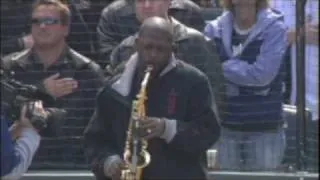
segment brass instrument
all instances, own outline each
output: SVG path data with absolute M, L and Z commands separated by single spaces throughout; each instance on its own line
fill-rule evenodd
M 127 133 L 127 137 L 125 147 L 124 153 L 123 157 L 125 162 L 125 167 L 121 173 L 121 180 L 141 180 L 142 173 L 143 169 L 149 164 L 151 159 L 150 155 L 147 151 L 147 147 L 148 145 L 147 141 L 139 136 L 139 131 L 140 121 L 145 119 L 146 115 L 145 103 L 147 99 L 147 86 L 150 76 L 152 70 L 152 66 L 148 66 L 146 70 L 144 78 L 141 84 L 140 90 L 136 97 L 137 99 L 133 101 L 132 106 L 132 111 Z

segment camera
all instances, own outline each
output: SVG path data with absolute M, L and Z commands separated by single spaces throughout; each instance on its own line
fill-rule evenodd
M 63 120 L 66 115 L 66 111 L 62 109 L 54 108 L 44 108 L 48 115 L 44 116 L 40 114 L 35 111 L 34 102 L 40 100 L 45 103 L 52 104 L 56 101 L 52 96 L 36 87 L 32 85 L 23 84 L 11 78 L 9 73 L 1 69 L 1 105 L 2 109 L 8 118 L 12 120 L 20 120 L 20 113 L 23 106 L 26 105 L 27 109 L 26 112 L 26 116 L 37 130 L 40 131 L 47 128 L 49 123 L 52 132 L 58 132 L 60 128 L 59 125 Z

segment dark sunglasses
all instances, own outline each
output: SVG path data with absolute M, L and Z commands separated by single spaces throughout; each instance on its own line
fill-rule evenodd
M 55 18 L 32 18 L 31 23 L 37 25 L 42 25 L 40 24 L 49 25 L 55 25 L 60 24 L 60 20 Z

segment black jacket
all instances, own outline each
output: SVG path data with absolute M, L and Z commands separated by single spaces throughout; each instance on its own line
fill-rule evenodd
M 201 159 L 208 148 L 216 142 L 219 136 L 220 128 L 215 114 L 212 107 L 212 99 L 211 89 L 207 77 L 201 72 L 195 68 L 181 61 L 176 60 L 176 64 L 163 75 L 149 81 L 147 90 L 148 98 L 146 106 L 147 110 L 147 116 L 160 117 L 165 117 L 169 119 L 175 119 L 177 122 L 177 132 L 171 142 L 167 143 L 162 139 L 158 138 L 149 141 L 148 150 L 151 155 L 151 163 L 144 170 L 144 179 L 206 179 L 201 164 Z M 126 137 L 126 133 L 131 111 L 131 105 L 133 98 L 139 90 L 140 81 L 133 81 L 132 86 L 128 85 L 133 78 L 129 71 L 125 70 L 122 77 L 113 79 L 110 84 L 103 89 L 99 94 L 97 98 L 97 103 L 94 115 L 85 131 L 85 151 L 93 172 L 98 180 L 104 180 L 103 165 L 105 159 L 109 156 L 117 154 L 122 158 Z M 129 68 L 135 68 L 134 62 Z M 122 83 L 117 85 L 117 81 Z
M 172 22 L 174 31 L 174 41 L 176 45 L 175 53 L 178 58 L 196 67 L 202 71 L 207 75 L 212 86 L 213 94 L 218 111 L 223 111 L 223 104 L 225 95 L 224 78 L 222 72 L 222 66 L 213 41 L 206 39 L 204 35 L 198 31 L 194 29 L 188 27 L 184 25 L 172 18 Z M 117 74 L 122 71 L 125 63 L 135 51 L 134 45 L 137 34 L 129 37 L 122 41 L 113 51 L 110 59 L 111 61 L 110 66 L 113 74 Z
M 35 163 L 40 163 L 46 159 L 46 162 L 75 163 L 80 163 L 84 164 L 83 154 L 81 154 L 80 137 L 83 133 L 83 131 L 93 113 L 94 101 L 98 90 L 103 84 L 104 79 L 102 71 L 98 65 L 92 61 L 71 49 L 67 48 L 65 52 L 57 62 L 45 70 L 31 50 L 26 50 L 22 52 L 14 53 L 5 57 L 2 62 L 5 69 L 14 72 L 13 78 L 23 83 L 36 85 L 39 88 L 45 91 L 42 83 L 44 79 L 58 72 L 60 73 L 60 77 L 71 77 L 79 82 L 78 89 L 74 92 L 61 98 L 57 98 L 54 104 L 43 103 L 45 107 L 51 107 L 62 108 L 67 111 L 67 116 L 64 122 L 60 122 L 62 130 L 61 137 L 56 137 L 48 139 L 44 138 L 41 143 L 40 148 L 35 159 Z M 43 133 L 48 136 L 52 136 L 51 134 Z M 52 148 L 52 144 L 54 144 L 54 148 Z
M 70 28 L 70 32 L 67 38 L 67 43 L 68 41 L 69 46 L 84 56 L 88 57 L 94 61 L 99 64 L 98 54 L 97 49 L 98 49 L 97 38 L 97 33 L 96 29 L 99 21 L 101 11 L 112 1 L 108 0 L 97 0 L 89 2 L 88 6 L 80 4 L 86 1 L 84 0 L 77 1 L 73 0 L 67 0 L 72 15 L 71 20 Z
M 104 68 L 109 62 L 109 58 L 112 51 L 121 41 L 127 37 L 136 33 L 140 26 L 140 22 L 136 18 L 135 10 L 134 9 L 133 0 L 116 0 L 108 6 L 102 11 L 97 30 L 100 57 L 99 58 L 99 64 Z M 193 2 L 189 0 L 173 0 L 170 8 L 168 13 L 177 19 L 181 22 L 190 27 L 203 31 L 205 23 L 201 13 L 200 7 Z

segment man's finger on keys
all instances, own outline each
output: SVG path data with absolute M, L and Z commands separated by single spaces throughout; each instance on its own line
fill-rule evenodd
M 152 138 L 157 136 L 157 132 L 152 130 L 151 131 L 151 132 L 146 134 L 143 138 L 147 140 L 151 139 Z

